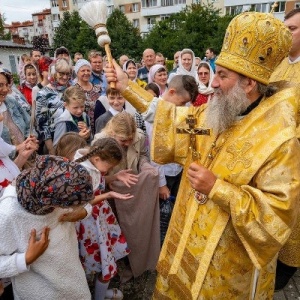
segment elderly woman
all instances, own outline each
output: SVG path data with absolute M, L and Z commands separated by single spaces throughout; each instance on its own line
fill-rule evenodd
M 167 86 L 168 74 L 165 66 L 164 66 L 160 64 L 154 64 L 150 69 L 148 75 L 148 83 L 154 83 L 159 87 L 159 91 L 160 91 L 159 95 L 161 95 L 167 90 Z
M 137 277 L 147 270 L 154 270 L 157 262 L 160 250 L 159 218 L 158 183 L 158 170 L 150 165 L 145 142 L 145 136 L 141 130 L 137 128 L 133 117 L 128 113 L 123 111 L 112 118 L 101 132 L 95 135 L 94 141 L 100 138 L 107 137 L 113 137 L 126 152 L 125 159 L 108 174 L 112 175 L 123 169 L 132 169 L 133 174 L 138 174 L 138 183 L 129 188 L 123 184 L 118 182 L 111 184 L 111 189 L 116 192 L 129 193 L 135 197 L 125 201 L 115 201 L 118 218 L 120 226 L 126 237 L 129 248 L 132 252 L 128 255 L 130 266 L 121 276 L 122 281 L 129 280 L 132 276 Z
M 36 99 L 36 110 L 35 115 L 36 117 L 37 129 L 39 136 L 39 140 L 45 143 L 48 153 L 54 154 L 53 141 L 55 129 L 55 121 L 60 115 L 63 111 L 64 103 L 62 97 L 65 90 L 69 85 L 70 75 L 71 77 L 72 68 L 68 62 L 68 61 L 62 58 L 62 59 L 57 60 L 54 64 L 50 66 L 50 81 L 48 85 L 47 85 L 38 92 Z
M 144 89 L 147 84 L 146 82 L 138 78 L 137 77 L 138 70 L 136 64 L 133 60 L 129 59 L 123 65 L 123 71 L 127 74 L 129 79 L 134 82 L 135 82 L 140 86 Z
M 42 298 L 46 300 L 61 299 L 70 299 L 74 300 L 91 299 L 91 296 L 82 266 L 79 258 L 77 237 L 74 223 L 60 222 L 59 217 L 66 211 L 62 208 L 75 207 L 93 199 L 93 191 L 92 180 L 86 169 L 75 162 L 71 162 L 64 158 L 52 156 L 39 156 L 34 167 L 24 171 L 17 177 L 16 184 L 8 186 L 5 190 L 0 202 L 0 236 L 4 242 L 0 242 L 0 277 L 11 277 L 15 299 L 38 299 Z
M 89 117 L 91 122 L 91 126 L 92 134 L 96 133 L 95 132 L 95 122 L 98 117 L 106 111 L 105 107 L 103 105 L 100 101 L 97 101 L 101 94 L 101 84 L 95 84 L 95 85 L 90 82 L 90 79 L 92 71 L 91 64 L 87 60 L 83 59 L 79 59 L 76 63 L 74 70 L 77 76 L 77 81 L 76 86 L 77 86 L 86 93 L 85 111 Z
M 15 98 L 11 92 L 11 87 L 13 83 L 12 75 L 7 71 L 0 68 L 0 109 L 2 122 L 1 123 L 1 136 L 6 143 L 17 146 L 23 143 L 25 139 L 29 136 L 30 118 L 29 114 L 24 110 Z
M 205 61 L 203 61 L 199 64 L 198 69 L 198 75 L 199 89 L 198 87 L 199 93 L 196 99 L 192 104 L 194 105 L 192 106 L 199 106 L 208 102 L 211 97 L 212 97 L 214 90 L 211 86 L 212 80 L 213 82 L 214 73 L 209 63 Z

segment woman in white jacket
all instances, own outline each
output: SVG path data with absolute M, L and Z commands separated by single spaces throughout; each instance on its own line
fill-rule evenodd
M 91 299 L 91 297 L 82 266 L 79 259 L 76 231 L 73 223 L 65 222 L 59 222 L 59 216 L 63 214 L 66 207 L 73 207 L 93 199 L 93 191 L 91 178 L 85 168 L 75 162 L 71 162 L 64 158 L 52 156 L 39 156 L 36 161 L 36 166 L 21 173 L 16 180 L 16 184 L 6 187 L 0 201 L 0 277 L 11 277 L 12 281 L 15 300 L 37 300 L 41 299 L 48 300 L 69 299 L 76 300 Z

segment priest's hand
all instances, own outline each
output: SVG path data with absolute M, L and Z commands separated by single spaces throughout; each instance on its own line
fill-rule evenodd
M 128 76 L 116 62 L 117 61 L 113 60 L 113 67 L 107 65 L 104 69 L 105 74 L 108 84 L 111 82 L 116 82 L 116 89 L 122 92 L 127 88 L 128 84 Z
M 192 187 L 193 188 L 197 191 L 206 195 L 208 195 L 213 187 L 217 178 L 211 171 L 203 167 L 203 166 L 193 162 L 189 167 L 187 173 L 188 180 L 189 180 Z

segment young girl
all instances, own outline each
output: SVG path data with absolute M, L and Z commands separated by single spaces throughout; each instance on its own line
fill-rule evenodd
M 91 215 L 77 223 L 77 229 L 79 244 L 80 257 L 88 279 L 90 286 L 95 286 L 94 299 L 122 299 L 122 292 L 116 289 L 111 290 L 107 290 L 110 279 L 117 273 L 116 260 L 126 256 L 129 252 L 125 238 L 122 233 L 110 206 L 105 199 L 110 198 L 115 198 L 123 200 L 133 198 L 130 194 L 122 194 L 114 192 L 103 193 L 105 189 L 105 180 L 104 176 L 109 170 L 117 165 L 122 159 L 122 150 L 116 141 L 111 138 L 103 138 L 98 141 L 89 149 L 79 149 L 76 153 L 74 158 L 84 166 L 89 172 L 92 177 L 95 197 L 93 202 L 98 204 L 93 205 Z M 128 173 L 128 170 L 124 170 L 110 177 L 108 183 L 117 180 L 121 180 L 128 186 L 136 183 L 137 179 L 135 175 Z
M 84 112 L 86 97 L 85 93 L 77 86 L 71 86 L 65 90 L 64 95 L 64 105 L 65 109 L 63 113 L 56 119 L 55 124 L 55 129 L 54 134 L 53 145 L 55 146 L 62 135 L 67 132 L 78 132 L 85 140 L 89 141 L 91 131 L 90 120 L 87 114 Z
M 24 68 L 25 81 L 21 84 L 19 88 L 22 93 L 25 97 L 27 101 L 31 106 L 32 104 L 32 90 L 35 85 L 36 87 L 36 85 L 38 81 L 38 77 L 36 68 L 33 64 L 29 63 L 31 64 L 25 64 L 23 70 Z
M 19 62 L 18 69 L 18 73 L 21 85 L 25 80 L 24 69 L 24 65 L 29 64 L 31 63 L 31 59 L 29 55 L 25 53 L 21 55 Z

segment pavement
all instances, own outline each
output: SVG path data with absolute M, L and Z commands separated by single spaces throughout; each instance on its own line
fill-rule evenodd
M 156 273 L 155 271 L 148 271 L 143 274 L 137 278 L 132 279 L 125 283 L 120 283 L 118 278 L 113 284 L 117 287 L 123 292 L 124 296 L 123 300 L 150 300 L 152 295 L 155 283 Z M 284 289 L 278 292 L 275 292 L 273 300 L 300 300 L 300 270 L 298 270 L 292 278 Z
M 293 300 L 295 299 L 300 300 L 300 269 L 298 269 L 296 273 L 294 275 L 290 280 L 286 287 L 282 290 L 278 292 L 275 293 L 274 296 L 273 300 Z

